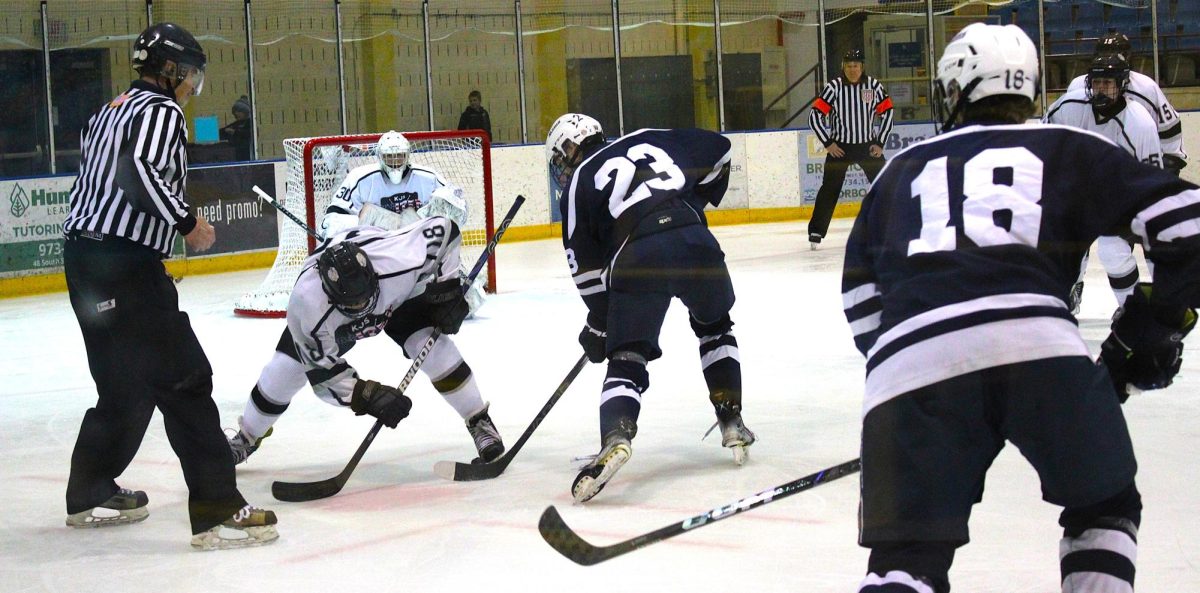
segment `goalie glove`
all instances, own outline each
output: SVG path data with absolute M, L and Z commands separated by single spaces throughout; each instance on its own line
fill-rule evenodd
M 395 388 L 375 381 L 358 379 L 352 391 L 351 408 L 357 416 L 367 414 L 378 419 L 390 428 L 395 428 L 401 420 L 408 416 L 412 405 L 411 399 Z
M 462 194 L 462 190 L 443 185 L 432 192 L 428 203 L 418 209 L 418 214 L 423 218 L 434 216 L 441 216 L 453 221 L 460 227 L 464 227 L 467 222 L 469 211 L 468 205 Z
M 1170 385 L 1182 365 L 1183 338 L 1196 326 L 1197 317 L 1195 309 L 1185 309 L 1182 314 L 1164 309 L 1150 302 L 1151 286 L 1141 282 L 1116 315 L 1109 337 L 1102 343 L 1099 364 L 1107 369 L 1122 404 L 1130 396 L 1130 386 L 1139 390 L 1161 389 Z

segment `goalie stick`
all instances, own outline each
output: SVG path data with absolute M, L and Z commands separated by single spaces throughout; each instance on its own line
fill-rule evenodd
M 437 462 L 434 467 L 435 474 L 446 479 L 456 481 L 475 481 L 495 478 L 502 473 L 561 396 L 562 396 L 587 363 L 587 357 L 585 353 L 580 358 L 514 445 L 503 455 L 497 459 L 487 463 L 467 463 L 444 461 Z
M 860 459 L 855 459 L 781 485 L 771 488 L 701 514 L 618 543 L 606 546 L 595 546 L 582 539 L 564 522 L 554 506 L 547 507 L 541 516 L 538 527 L 543 539 L 558 552 L 575 563 L 586 566 L 590 566 L 737 514 L 857 472 L 861 469 Z
M 315 500 L 330 497 L 338 493 L 344 486 L 383 425 L 382 420 L 377 420 L 343 470 L 334 477 L 314 482 L 291 482 L 275 481 L 272 485 L 272 494 L 278 501 L 299 502 Z M 466 285 L 470 284 L 480 272 L 496 248 L 499 241 L 525 200 L 524 196 L 518 195 L 466 279 Z M 426 341 L 398 387 L 400 392 L 404 392 L 438 339 L 442 334 L 436 328 Z

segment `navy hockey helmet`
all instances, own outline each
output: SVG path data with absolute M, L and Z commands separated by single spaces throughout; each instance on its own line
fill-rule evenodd
M 176 86 L 185 80 L 189 75 L 193 76 L 194 95 L 199 95 L 202 90 L 207 57 L 199 43 L 192 34 L 182 27 L 169 22 L 160 22 L 152 25 L 143 31 L 135 40 L 131 64 L 142 75 L 162 76 L 172 80 Z
M 1125 34 L 1113 32 L 1100 37 L 1097 41 L 1094 52 L 1094 56 L 1099 56 L 1117 54 L 1126 59 L 1130 56 L 1132 49 L 1130 40 Z
M 379 279 L 367 254 L 355 243 L 343 241 L 326 247 L 319 257 L 317 264 L 323 290 L 338 310 L 353 318 L 363 317 L 374 309 L 379 297 Z
M 862 49 L 855 48 L 846 51 L 843 56 L 842 61 L 845 62 L 857 62 L 861 63 L 865 61 L 865 55 Z
M 1120 98 L 1127 87 L 1130 75 L 1130 66 L 1120 54 L 1109 54 L 1095 57 L 1091 63 L 1086 78 L 1086 90 L 1088 99 L 1096 108 L 1103 109 L 1110 106 Z M 1115 82 L 1116 88 L 1114 96 L 1110 96 L 1106 93 L 1096 93 L 1095 81 L 1099 79 L 1110 79 Z

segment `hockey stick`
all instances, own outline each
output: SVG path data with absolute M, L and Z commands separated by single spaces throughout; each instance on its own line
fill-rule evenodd
M 338 493 L 344 486 L 383 425 L 382 420 L 377 420 L 343 470 L 334 477 L 314 482 L 289 482 L 277 481 L 272 484 L 272 494 L 278 501 L 299 502 L 315 500 L 330 497 Z M 515 200 L 468 276 L 465 284 L 469 285 L 480 272 L 488 259 L 494 252 L 499 241 L 525 200 L 524 196 L 519 195 Z M 442 335 L 440 330 L 435 329 L 422 347 L 399 386 L 399 391 L 404 392 L 438 339 Z
M 495 478 L 502 473 L 549 412 L 554 405 L 570 386 L 587 362 L 585 353 L 574 366 L 536 416 L 515 444 L 501 458 L 485 463 L 467 463 L 444 461 L 437 462 L 434 467 L 435 474 L 446 479 L 456 481 L 475 481 Z
M 539 522 L 539 530 L 545 541 L 558 552 L 575 563 L 586 566 L 593 565 L 734 515 L 857 472 L 861 469 L 860 459 L 855 459 L 758 493 L 698 515 L 622 542 L 606 546 L 595 546 L 582 539 L 564 522 L 554 506 L 547 507 Z
M 325 241 L 325 238 L 321 236 L 295 215 L 285 208 L 272 196 L 263 190 L 259 186 L 255 185 L 251 188 L 260 198 L 267 201 L 279 212 L 283 214 L 304 230 L 311 236 L 319 242 Z

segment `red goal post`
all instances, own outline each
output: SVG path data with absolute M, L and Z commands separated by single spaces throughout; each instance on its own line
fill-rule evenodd
M 449 184 L 462 189 L 468 208 L 468 221 L 462 228 L 462 260 L 471 265 L 483 251 L 494 232 L 490 141 L 482 131 L 403 132 L 411 144 L 410 163 L 436 171 Z M 286 164 L 286 189 L 280 203 L 314 229 L 319 228 L 320 219 L 332 196 L 348 173 L 356 167 L 378 163 L 374 148 L 382 133 L 290 139 L 284 140 Z M 284 216 L 279 216 L 279 247 L 274 264 L 264 280 L 257 288 L 238 299 L 234 307 L 234 314 L 253 317 L 284 317 L 290 292 L 306 258 L 316 248 L 316 240 Z M 496 269 L 494 252 L 482 276 L 488 292 L 496 292 Z

